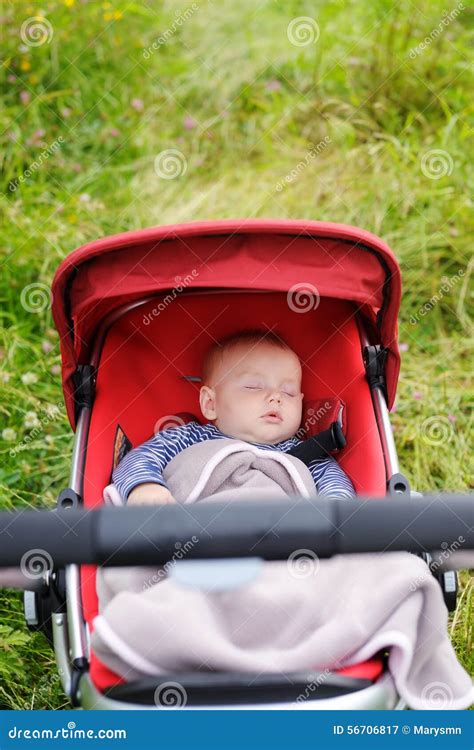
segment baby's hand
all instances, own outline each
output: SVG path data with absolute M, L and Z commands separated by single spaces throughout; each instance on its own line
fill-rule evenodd
M 127 505 L 142 505 L 167 504 L 176 502 L 169 490 L 165 487 L 156 483 L 147 483 L 136 486 L 128 496 Z

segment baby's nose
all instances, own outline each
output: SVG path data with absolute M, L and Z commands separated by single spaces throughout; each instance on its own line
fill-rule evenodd
M 269 401 L 276 401 L 280 402 L 281 400 L 281 393 L 278 391 L 274 391 L 270 393 L 269 397 Z

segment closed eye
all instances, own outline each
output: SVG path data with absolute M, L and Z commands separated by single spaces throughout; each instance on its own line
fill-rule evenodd
M 261 386 L 247 385 L 243 387 L 247 388 L 245 389 L 256 390 L 260 390 L 261 388 Z

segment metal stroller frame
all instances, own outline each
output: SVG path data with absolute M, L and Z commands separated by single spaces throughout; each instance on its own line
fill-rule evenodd
M 113 688 L 107 696 L 96 688 L 88 673 L 90 649 L 88 628 L 83 616 L 79 564 L 70 562 L 63 568 L 45 576 L 45 580 L 33 590 L 25 590 L 25 617 L 30 627 L 43 630 L 53 644 L 63 689 L 74 705 L 89 709 L 156 709 L 157 705 L 140 702 L 140 693 L 126 685 Z M 287 675 L 284 684 L 274 675 L 255 680 L 254 687 L 250 689 L 247 675 L 178 676 L 179 680 L 194 698 L 189 707 L 195 705 L 203 708 L 285 708 L 305 683 L 318 681 L 318 673 Z M 58 509 L 70 512 L 79 509 L 82 495 L 88 435 L 92 409 L 95 373 L 99 366 L 102 349 L 108 332 L 115 323 L 132 310 L 153 300 L 153 296 L 146 296 L 113 311 L 103 322 L 97 334 L 89 363 L 81 366 L 75 395 L 78 410 L 69 486 L 58 498 Z M 387 481 L 387 494 L 393 497 L 412 498 L 415 505 L 420 494 L 411 490 L 406 479 L 400 471 L 396 448 L 391 428 L 384 384 L 384 353 L 381 347 L 372 343 L 362 319 L 358 316 L 357 321 L 367 377 L 385 462 Z M 298 707 L 304 709 L 404 709 L 405 705 L 384 673 L 376 683 L 335 674 L 329 679 L 325 679 L 324 688 Z M 439 577 L 449 608 L 454 608 L 457 583 L 455 571 L 444 571 Z M 270 702 L 246 703 L 246 697 L 261 700 L 270 697 Z M 228 704 L 219 702 L 227 694 Z M 285 689 L 289 682 L 294 684 Z
M 149 706 L 120 699 L 121 693 L 127 693 L 122 687 L 115 690 L 116 699 L 106 696 L 95 687 L 87 671 L 89 655 L 89 638 L 87 625 L 83 618 L 78 564 L 70 564 L 65 567 L 63 585 L 65 592 L 65 608 L 51 614 L 51 634 L 63 690 L 75 704 L 87 709 L 155 709 L 156 705 Z M 326 698 L 320 696 L 324 693 L 319 687 L 317 696 L 300 704 L 301 708 L 318 710 L 343 708 L 349 710 L 368 709 L 404 709 L 406 704 L 397 696 L 392 685 L 383 677 L 375 683 L 334 674 L 332 680 L 324 679 Z M 399 469 L 398 459 L 383 389 L 373 380 L 371 384 L 372 399 L 386 460 L 389 494 L 417 497 L 420 493 L 410 492 L 405 479 Z M 70 479 L 70 491 L 81 497 L 89 425 L 91 416 L 91 406 L 85 403 L 79 412 L 73 452 Z M 149 298 L 125 306 L 105 320 L 99 333 L 91 362 L 92 372 L 98 368 L 103 344 L 108 330 L 114 323 L 131 310 L 149 302 Z M 272 703 L 261 703 L 260 707 L 279 709 L 288 706 L 288 700 L 278 700 L 279 693 L 285 696 L 285 692 L 275 676 L 267 676 L 258 682 L 253 692 L 261 696 L 265 692 L 274 696 Z M 188 675 L 185 680 L 181 675 L 179 681 L 198 696 L 200 690 L 209 695 L 209 700 L 216 700 L 216 692 L 223 694 L 224 684 L 229 685 L 230 675 L 213 678 L 216 688 L 213 694 L 204 680 Z M 305 674 L 288 675 L 294 682 L 292 689 L 286 691 L 286 695 L 299 695 L 304 685 L 317 683 L 321 675 L 309 672 Z M 38 624 L 37 592 L 25 591 L 25 609 L 27 620 L 32 627 Z M 76 497 L 66 490 L 59 499 L 59 507 L 64 509 L 77 507 Z M 234 694 L 245 694 L 246 685 L 248 690 L 248 675 L 239 675 L 232 684 Z M 455 583 L 455 571 L 445 571 L 442 583 L 448 591 Z M 361 344 L 364 349 L 370 346 L 363 325 L 360 321 Z M 254 708 L 255 704 L 237 703 L 236 708 Z M 216 703 L 199 703 L 200 707 L 217 708 Z M 49 582 L 61 586 L 61 580 L 57 579 Z

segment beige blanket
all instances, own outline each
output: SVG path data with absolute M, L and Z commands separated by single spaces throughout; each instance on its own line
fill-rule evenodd
M 422 560 L 408 553 L 340 556 L 321 561 L 307 550 L 296 550 L 285 562 L 266 562 L 254 570 L 255 577 L 245 583 L 215 588 L 211 569 L 198 585 L 183 582 L 182 571 L 194 563 L 185 559 L 187 545 L 163 568 L 106 568 L 98 571 L 99 616 L 95 618 L 92 645 L 99 658 L 128 681 L 146 676 L 202 670 L 252 672 L 275 672 L 335 669 L 365 660 L 382 649 L 390 648 L 389 668 L 399 693 L 413 709 L 440 707 L 465 709 L 473 702 L 472 682 L 457 660 L 447 634 L 447 614 L 439 586 Z M 276 481 L 284 494 L 294 495 L 297 487 L 304 498 L 314 490 L 308 470 L 298 459 L 229 440 L 203 442 L 179 454 L 167 467 L 166 482 L 179 503 L 251 497 L 271 486 L 270 496 L 274 496 Z M 214 579 L 225 565 L 216 561 Z

